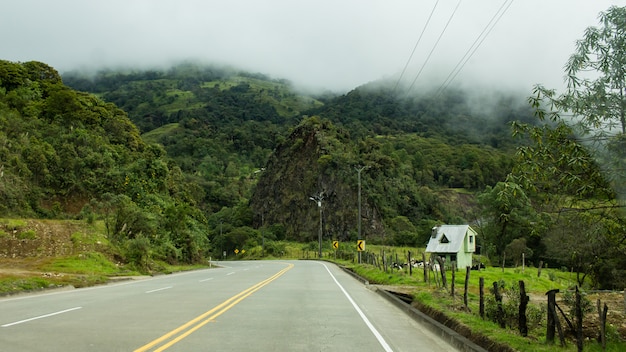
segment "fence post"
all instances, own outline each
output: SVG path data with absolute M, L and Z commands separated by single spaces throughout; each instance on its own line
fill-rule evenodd
M 452 271 L 451 288 L 451 295 L 454 299 L 455 291 L 455 274 L 456 270 L 454 270 L 454 268 L 456 264 L 453 260 L 452 262 L 452 267 L 453 265 Z
M 424 277 L 424 281 L 425 283 L 429 283 L 427 267 L 426 260 L 426 256 L 424 252 L 423 251 L 422 256 L 423 269 Z M 626 288 L 625 290 L 625 306 L 626 304 Z
M 384 272 L 387 273 L 387 263 L 386 256 L 384 248 L 382 250 L 382 258 L 383 262 Z
M 470 275 L 471 268 L 468 265 L 466 268 L 466 273 L 464 287 L 464 305 L 467 310 L 468 308 L 468 290 Z
M 497 304 L 497 314 L 496 319 L 498 323 L 501 328 L 505 328 L 507 326 L 506 325 L 504 317 L 504 312 L 502 302 L 502 298 L 503 298 L 500 292 L 499 291 L 498 282 L 493 282 L 493 284 L 495 300 Z
M 526 311 L 529 300 L 530 299 L 525 290 L 525 284 L 523 280 L 520 280 L 519 283 L 520 295 L 519 318 L 518 322 L 520 334 L 524 337 L 527 337 L 528 331 Z
M 555 335 L 556 321 L 558 318 L 556 312 L 556 293 L 558 293 L 560 289 L 554 289 L 547 292 L 546 295 L 548 296 L 547 319 L 547 325 L 546 342 L 549 344 L 553 344 Z
M 411 257 L 411 253 L 412 252 L 408 251 L 408 262 L 409 272 L 409 276 L 412 276 L 412 272 Z
M 577 323 L 576 324 L 577 346 L 579 352 L 583 351 L 583 329 L 582 322 L 583 318 L 581 296 L 578 286 L 576 286 L 575 294 L 576 296 L 576 305 L 575 310 Z
M 485 313 L 484 294 L 484 278 L 480 276 L 479 281 L 479 314 L 482 319 L 484 319 Z
M 606 349 L 606 318 L 608 311 L 608 307 L 605 302 L 604 306 L 604 310 L 601 309 L 601 303 L 600 299 L 597 299 L 597 310 L 599 315 L 600 329 L 600 341 L 602 346 L 602 350 L 605 351 Z
M 439 267 L 442 280 L 442 285 L 444 289 L 447 289 L 447 280 L 445 270 L 445 263 L 440 256 L 437 256 L 436 259 L 439 264 Z

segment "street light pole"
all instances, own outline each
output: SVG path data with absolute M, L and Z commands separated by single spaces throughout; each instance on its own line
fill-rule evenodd
M 318 258 L 321 259 L 322 257 L 322 208 L 323 192 L 320 192 L 318 195 L 310 197 L 309 199 L 316 202 L 318 206 L 319 210 L 319 217 L 320 221 L 318 237 L 319 243 L 319 249 Z

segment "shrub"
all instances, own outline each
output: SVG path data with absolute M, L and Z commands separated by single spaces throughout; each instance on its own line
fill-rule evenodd
M 515 329 L 519 328 L 518 324 L 519 320 L 520 292 L 518 282 L 513 282 L 508 287 L 502 279 L 497 283 L 503 297 L 502 308 L 504 314 L 503 318 L 507 326 L 511 329 Z M 528 304 L 526 310 L 527 324 L 529 329 L 538 328 L 541 324 L 546 316 L 547 309 L 546 305 L 540 305 Z M 485 301 L 485 314 L 493 322 L 498 322 L 498 305 L 493 296 L 488 296 Z
M 36 232 L 33 230 L 28 230 L 26 231 L 25 231 L 18 233 L 17 238 L 20 239 L 36 239 L 37 237 Z

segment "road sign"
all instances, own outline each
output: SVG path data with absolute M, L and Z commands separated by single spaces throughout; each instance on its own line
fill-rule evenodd
M 240 252 L 238 251 L 240 250 L 236 249 L 234 250 L 235 254 L 238 254 Z
M 357 240 L 357 251 L 364 251 L 365 249 L 365 240 Z
M 338 241 L 334 241 L 333 240 L 332 245 L 335 250 L 337 250 L 339 246 L 339 242 Z

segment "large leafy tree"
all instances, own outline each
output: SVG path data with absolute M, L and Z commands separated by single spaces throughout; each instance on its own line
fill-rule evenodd
M 562 93 L 538 85 L 529 100 L 540 122 L 536 125 L 513 123 L 514 134 L 525 136 L 529 144 L 518 149 L 519 163 L 510 178 L 524 187 L 532 198 L 534 207 L 539 211 L 552 217 L 552 225 L 544 234 L 548 257 L 559 258 L 561 263 L 591 276 L 597 286 L 606 287 L 625 284 L 616 280 L 608 280 L 606 263 L 613 263 L 620 258 L 626 258 L 626 228 L 623 216 L 624 172 L 624 142 L 626 134 L 626 99 L 624 95 L 626 87 L 626 7 L 612 7 L 599 15 L 601 26 L 588 28 L 565 66 L 567 87 Z M 595 251 L 578 244 L 598 243 L 601 248 L 611 248 L 611 251 Z M 565 256 L 556 247 L 569 248 L 570 256 Z M 603 265 L 586 265 L 582 262 L 591 262 Z M 572 223 L 574 218 L 577 226 L 563 226 Z M 621 273 L 614 270 L 613 275 L 619 277 Z

